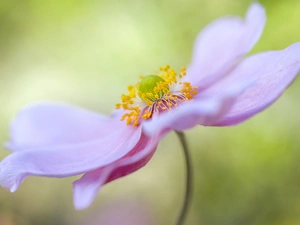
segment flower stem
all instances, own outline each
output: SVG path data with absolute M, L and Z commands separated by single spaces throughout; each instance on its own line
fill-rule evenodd
M 175 132 L 178 136 L 181 143 L 183 149 L 185 162 L 186 170 L 185 193 L 183 202 L 182 207 L 176 222 L 175 225 L 183 225 L 186 217 L 187 215 L 191 200 L 192 192 L 193 181 L 192 174 L 192 163 L 186 139 L 184 133 L 180 131 L 175 131 Z

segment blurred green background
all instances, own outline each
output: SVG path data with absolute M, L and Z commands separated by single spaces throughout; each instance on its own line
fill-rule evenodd
M 111 111 L 128 84 L 135 84 L 139 75 L 152 73 L 156 68 L 168 64 L 178 69 L 189 64 L 193 43 L 198 32 L 207 24 L 214 19 L 224 15 L 243 15 L 252 0 L 97 0 L 53 0 L 49 1 L 35 0 L 0 0 L 0 143 L 5 142 L 8 138 L 8 123 L 21 108 L 36 101 L 53 100 L 71 103 L 107 114 Z M 245 123 L 236 127 L 218 128 L 198 127 L 186 133 L 193 156 L 195 185 L 193 201 L 187 224 L 194 225 L 300 225 L 300 140 L 299 135 L 300 119 L 299 115 L 300 107 L 300 81 L 297 80 L 273 106 Z M 182 154 L 177 138 L 172 132 L 160 143 L 157 153 L 146 167 L 131 175 L 107 185 L 103 188 L 91 207 L 83 211 L 77 211 L 73 209 L 71 184 L 74 178 L 54 179 L 35 177 L 28 178 L 14 194 L 0 188 L 0 225 L 86 225 L 97 215 L 104 211 L 107 205 L 116 204 L 120 201 L 133 201 L 145 206 L 147 215 L 151 218 L 153 224 L 173 224 L 182 200 L 184 173 Z M 282 49 L 300 40 L 300 0 L 262 0 L 268 16 L 265 30 L 260 40 L 251 53 L 273 49 Z M 1 146 L 0 151 L 1 159 L 10 153 Z M 116 207 L 115 217 L 124 216 L 120 214 Z M 104 224 L 95 218 L 94 224 Z M 133 206 L 131 214 L 138 213 Z

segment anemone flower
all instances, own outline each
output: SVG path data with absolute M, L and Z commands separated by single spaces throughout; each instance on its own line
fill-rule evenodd
M 74 199 L 74 204 L 77 209 L 87 208 L 92 202 L 102 185 L 129 174 L 143 167 L 152 157 L 161 138 L 170 131 L 175 130 L 180 132 L 197 125 L 210 126 L 230 126 L 243 122 L 272 104 L 294 80 L 300 70 L 300 43 L 296 43 L 283 50 L 262 52 L 248 57 L 244 57 L 251 49 L 261 35 L 265 22 L 265 14 L 264 9 L 259 3 L 253 3 L 249 8 L 244 19 L 237 17 L 227 17 L 216 20 L 204 28 L 197 37 L 190 65 L 178 72 L 168 66 L 163 67 L 151 75 L 141 77 L 137 84 L 128 86 L 128 93 L 122 96 L 111 116 L 106 116 L 73 106 L 65 104 L 45 103 L 36 104 L 21 110 L 11 123 L 10 132 L 10 140 L 5 146 L 13 152 L 0 162 L 0 184 L 12 192 L 16 191 L 25 178 L 32 175 L 37 176 L 55 177 L 59 178 L 82 174 L 84 175 L 73 183 Z

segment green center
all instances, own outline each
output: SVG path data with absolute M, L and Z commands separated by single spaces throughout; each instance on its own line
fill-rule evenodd
M 158 82 L 165 82 L 165 80 L 159 76 L 157 75 L 149 75 L 144 77 L 143 77 L 139 85 L 139 89 L 138 90 L 141 95 L 145 94 L 153 94 L 154 97 L 157 94 L 157 93 L 154 92 L 154 88 L 156 87 Z M 146 97 L 147 100 L 156 99 L 155 97 L 149 98 L 151 97 Z M 158 93 L 159 97 L 161 97 L 162 93 Z M 141 97 L 143 96 L 139 96 Z

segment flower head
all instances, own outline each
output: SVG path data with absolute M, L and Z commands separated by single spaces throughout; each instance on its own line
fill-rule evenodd
M 168 66 L 162 68 L 153 74 L 141 78 L 137 85 L 128 87 L 128 94 L 122 95 L 121 102 L 116 105 L 117 110 L 109 117 L 65 104 L 43 103 L 30 106 L 23 110 L 16 116 L 11 125 L 11 139 L 5 146 L 14 152 L 0 162 L 0 185 L 14 192 L 27 176 L 31 175 L 53 177 L 64 177 L 83 174 L 83 176 L 73 184 L 75 208 L 81 209 L 89 206 L 102 185 L 133 172 L 145 165 L 151 158 L 155 151 L 160 139 L 171 130 L 181 131 L 198 125 L 211 126 L 225 126 L 234 125 L 242 122 L 266 108 L 277 99 L 296 77 L 300 69 L 300 43 L 296 43 L 281 51 L 271 51 L 259 53 L 245 58 L 244 56 L 253 46 L 261 35 L 265 21 L 265 15 L 263 7 L 257 3 L 253 3 L 248 10 L 244 21 L 237 17 L 229 17 L 218 19 L 206 27 L 197 37 L 191 62 L 189 66 L 177 73 Z

